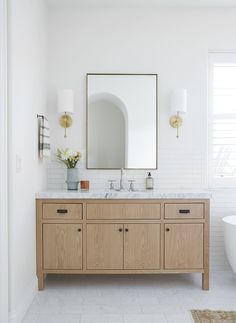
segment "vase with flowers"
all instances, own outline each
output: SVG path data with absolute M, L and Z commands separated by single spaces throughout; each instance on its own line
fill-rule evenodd
M 79 181 L 78 178 L 78 170 L 76 166 L 78 162 L 81 158 L 81 153 L 78 151 L 74 151 L 68 148 L 66 149 L 57 149 L 57 153 L 56 154 L 57 160 L 65 164 L 67 168 L 67 182 L 66 180 L 68 190 L 77 190 Z

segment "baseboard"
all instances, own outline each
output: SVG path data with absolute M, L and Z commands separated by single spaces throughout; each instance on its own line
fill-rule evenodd
M 9 313 L 9 323 L 21 323 L 32 302 L 34 298 L 37 293 L 37 279 L 35 278 L 26 290 L 24 294 L 24 297 L 22 297 L 22 300 L 17 309 Z

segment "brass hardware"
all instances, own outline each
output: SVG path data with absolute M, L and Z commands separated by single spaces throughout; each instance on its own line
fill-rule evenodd
M 183 122 L 183 120 L 179 115 L 179 113 L 176 114 L 178 115 L 171 116 L 169 120 L 169 122 L 170 126 L 177 129 L 177 133 L 176 137 L 179 138 L 179 126 L 180 128 Z
M 68 115 L 65 111 L 65 114 L 60 117 L 59 122 L 62 127 L 63 127 L 65 132 L 64 133 L 64 138 L 68 137 L 67 136 L 66 129 L 70 127 L 72 124 L 72 119 L 70 115 Z

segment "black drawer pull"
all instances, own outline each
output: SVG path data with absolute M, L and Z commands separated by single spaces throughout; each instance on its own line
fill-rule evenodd
M 188 209 L 180 209 L 179 212 L 181 214 L 189 214 L 190 212 L 190 210 Z
M 69 212 L 68 211 L 67 209 L 57 209 L 57 213 L 61 214 L 65 214 Z

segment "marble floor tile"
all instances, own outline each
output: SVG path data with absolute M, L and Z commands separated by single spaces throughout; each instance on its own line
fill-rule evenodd
M 81 317 L 80 315 L 66 314 L 54 314 L 56 313 L 48 315 L 49 314 L 32 314 L 28 315 L 23 322 L 26 323 L 81 323 Z
M 166 317 L 162 314 L 141 314 L 139 315 L 135 314 L 137 315 L 124 315 L 124 323 L 167 323 L 167 321 Z
M 123 316 L 121 315 L 101 315 L 87 314 L 83 314 L 81 317 L 81 321 L 80 323 L 116 323 L 123 323 Z
M 91 275 L 72 276 L 62 275 L 48 276 L 43 291 L 38 292 L 22 323 L 117 323 L 188 323 L 192 322 L 190 311 L 191 309 L 236 310 L 236 275 L 230 272 L 217 273 L 211 274 L 211 283 L 209 291 L 202 291 L 201 286 L 201 276 L 198 274 L 176 275 L 142 275 L 138 276 L 124 275 Z
M 166 319 L 166 322 L 169 323 L 191 323 L 193 322 L 190 311 L 186 311 L 185 313 L 181 314 L 174 314 L 170 313 L 165 315 Z

